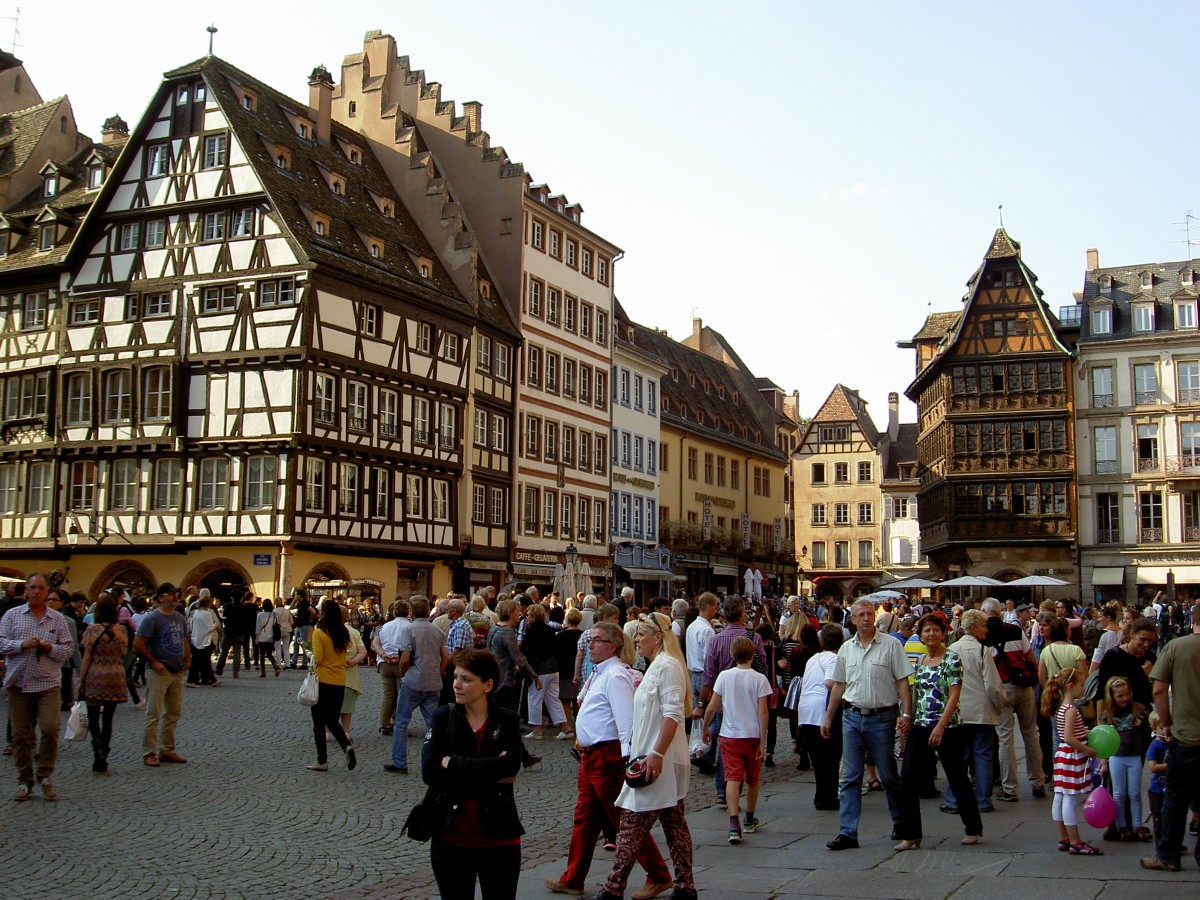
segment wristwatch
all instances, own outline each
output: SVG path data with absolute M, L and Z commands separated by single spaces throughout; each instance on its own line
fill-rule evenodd
M 910 719 L 910 721 L 913 717 L 912 713 L 905 712 L 901 713 L 901 717 L 906 719 Z

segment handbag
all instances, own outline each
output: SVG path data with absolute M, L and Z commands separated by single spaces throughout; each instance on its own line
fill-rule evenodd
M 279 642 L 281 639 L 281 629 L 274 612 L 271 613 L 272 626 L 272 638 L 274 642 Z
M 630 759 L 625 768 L 624 777 L 626 784 L 633 789 L 649 785 L 652 781 L 647 763 L 647 756 L 641 755 Z
M 309 707 L 315 706 L 318 701 L 319 693 L 319 683 L 315 673 L 310 671 L 303 680 L 300 686 L 297 696 L 297 700 L 301 705 Z
M 427 790 L 424 798 L 411 809 L 401 829 L 401 835 L 406 835 L 411 839 L 422 843 L 429 840 L 438 826 L 440 817 L 444 814 L 441 801 L 431 785 Z

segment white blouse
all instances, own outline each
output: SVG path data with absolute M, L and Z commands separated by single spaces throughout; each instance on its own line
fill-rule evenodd
M 635 789 L 624 784 L 615 805 L 638 813 L 671 808 L 687 795 L 691 769 L 684 726 L 687 676 L 682 665 L 665 651 L 660 651 L 650 664 L 634 696 L 633 725 L 631 740 L 631 758 L 648 754 L 657 742 L 662 722 L 669 718 L 678 724 L 670 746 L 664 755 L 661 776 L 651 784 Z

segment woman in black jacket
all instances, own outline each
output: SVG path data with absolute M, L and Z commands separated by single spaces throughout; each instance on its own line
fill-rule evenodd
M 520 875 L 522 827 L 513 796 L 513 783 L 520 769 L 522 752 L 518 714 L 496 704 L 491 694 L 501 678 L 498 663 L 490 651 L 463 650 L 453 654 L 455 703 L 438 708 L 422 751 L 422 777 L 432 790 L 436 820 L 432 828 L 431 865 L 443 900 L 473 900 L 477 879 L 484 900 L 514 900 Z

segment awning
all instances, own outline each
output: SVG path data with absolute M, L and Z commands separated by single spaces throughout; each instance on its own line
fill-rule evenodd
M 1097 567 L 1093 569 L 1091 583 L 1094 586 L 1111 586 L 1123 584 L 1124 576 L 1124 567 Z
M 733 577 L 738 578 L 738 567 L 734 565 L 712 564 L 712 570 L 713 574 L 719 576 Z
M 620 568 L 627 572 L 631 580 L 659 581 L 671 579 L 672 573 L 667 569 L 651 567 L 620 566 Z
M 514 575 L 520 575 L 536 577 L 547 577 L 552 579 L 555 574 L 555 566 L 548 564 L 518 563 L 512 563 L 512 570 Z
M 1136 584 L 1166 585 L 1168 572 L 1173 572 L 1176 584 L 1200 584 L 1200 566 L 1141 566 L 1137 567 Z

